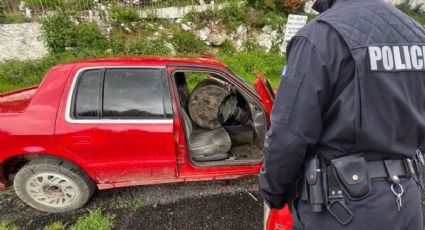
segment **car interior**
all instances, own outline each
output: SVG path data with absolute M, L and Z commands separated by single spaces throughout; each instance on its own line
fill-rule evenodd
M 191 160 L 195 164 L 203 166 L 220 165 L 255 164 L 263 160 L 263 155 L 262 151 L 264 138 L 267 126 L 266 114 L 258 102 L 217 73 L 187 70 L 174 73 L 174 80 L 178 95 L 180 107 L 180 111 L 184 125 L 187 144 Z

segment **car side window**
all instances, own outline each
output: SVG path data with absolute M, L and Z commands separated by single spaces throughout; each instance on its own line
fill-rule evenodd
M 161 118 L 165 117 L 161 81 L 161 75 L 159 70 L 153 69 L 107 69 L 105 73 L 103 95 L 103 108 L 102 117 L 112 119 L 138 119 Z
M 78 81 L 76 91 L 75 102 L 75 106 L 73 116 L 77 118 L 91 119 L 95 118 L 99 118 L 99 111 L 100 99 L 101 94 L 100 92 L 101 87 L 102 77 L 103 70 L 96 69 L 98 70 L 88 70 L 82 73 Z

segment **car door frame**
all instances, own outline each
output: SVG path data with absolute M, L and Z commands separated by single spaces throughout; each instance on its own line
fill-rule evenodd
M 218 74 L 224 77 L 232 84 L 243 90 L 249 96 L 258 103 L 265 112 L 264 106 L 261 101 L 261 98 L 251 89 L 244 85 L 242 81 L 234 76 L 226 69 L 218 67 L 205 65 L 193 65 L 171 64 L 167 66 L 167 74 L 169 79 L 169 83 L 174 113 L 174 123 L 176 146 L 178 154 L 178 162 L 177 160 L 179 178 L 182 178 L 187 181 L 195 181 L 201 178 L 204 180 L 231 179 L 247 175 L 252 175 L 259 172 L 263 163 L 262 161 L 254 164 L 217 166 L 200 166 L 195 164 L 191 159 L 186 141 L 184 126 L 182 121 L 179 102 L 177 93 L 177 89 L 174 80 L 174 73 L 180 71 L 209 72 Z

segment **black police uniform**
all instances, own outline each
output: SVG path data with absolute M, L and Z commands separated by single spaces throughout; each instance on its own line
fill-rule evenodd
M 392 179 L 372 180 L 372 189 L 368 196 L 357 199 L 349 199 L 344 191 L 345 203 L 354 216 L 348 225 L 343 225 L 327 211 L 313 213 L 310 203 L 294 198 L 294 183 L 302 172 L 306 157 L 313 153 L 319 153 L 327 162 L 349 154 L 362 153 L 367 161 L 379 161 L 383 159 L 401 159 L 414 157 L 416 149 L 425 149 L 425 31 L 423 27 L 392 6 L 380 0 L 318 0 L 315 4 L 316 9 L 323 12 L 319 17 L 301 29 L 288 45 L 287 54 L 287 68 L 280 85 L 271 117 L 271 128 L 268 132 L 265 144 L 265 163 L 260 175 L 260 192 L 271 208 L 281 208 L 286 202 L 295 207 L 293 215 L 295 219 L 294 229 L 399 229 L 418 230 L 423 228 L 420 189 L 416 180 L 411 177 L 402 177 L 399 182 L 405 191 L 401 197 L 402 205 L 399 211 L 395 197 L 390 188 L 393 183 Z

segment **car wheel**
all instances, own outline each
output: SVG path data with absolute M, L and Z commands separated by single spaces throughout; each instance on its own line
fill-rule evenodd
M 18 171 L 14 179 L 14 188 L 16 193 L 25 203 L 34 208 L 45 212 L 58 213 L 70 211 L 80 208 L 90 199 L 96 188 L 94 183 L 79 167 L 69 162 L 55 158 L 40 158 L 31 161 Z

